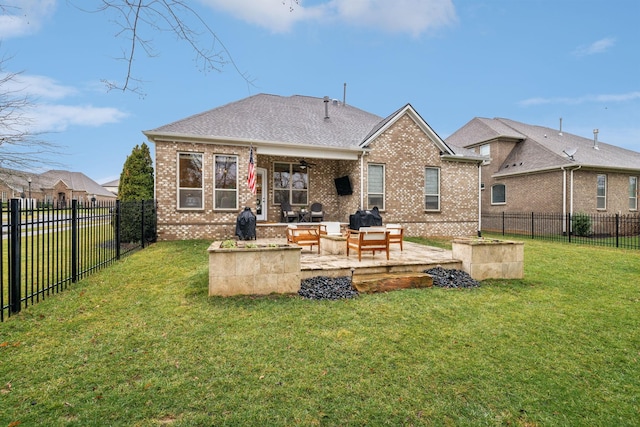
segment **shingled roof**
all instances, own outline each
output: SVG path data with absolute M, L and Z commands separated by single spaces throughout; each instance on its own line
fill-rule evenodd
M 94 194 L 99 196 L 116 198 L 115 195 L 93 180 L 82 173 L 78 172 L 73 172 L 62 170 L 50 170 L 39 175 L 38 177 L 40 181 L 42 188 L 53 188 L 57 182 L 61 181 L 65 183 L 69 189 L 76 191 L 84 191 L 88 194 Z
M 278 142 L 349 148 L 356 147 L 383 118 L 335 100 L 328 101 L 328 118 L 325 118 L 325 103 L 323 98 L 296 95 L 288 97 L 266 94 L 258 94 L 145 132 L 145 134 L 180 137 L 235 139 L 245 141 Z
M 518 141 L 515 147 L 495 175 L 512 175 L 579 165 L 584 168 L 640 171 L 640 153 L 597 141 L 597 149 L 594 139 L 589 139 L 547 127 L 531 125 L 504 118 L 489 119 L 485 118 L 475 118 L 449 137 L 445 142 L 466 147 L 475 146 L 498 139 L 512 139 Z

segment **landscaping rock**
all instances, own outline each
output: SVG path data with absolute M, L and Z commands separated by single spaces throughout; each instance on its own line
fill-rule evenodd
M 352 287 L 350 277 L 347 276 L 334 278 L 323 276 L 318 276 L 302 280 L 300 289 L 298 294 L 304 298 L 320 300 L 326 299 L 333 300 L 358 297 L 359 293 Z
M 445 269 L 441 267 L 436 267 L 423 271 L 433 277 L 433 285 L 438 287 L 449 288 L 472 288 L 480 286 L 480 282 L 475 280 L 467 273 L 461 270 L 449 269 Z

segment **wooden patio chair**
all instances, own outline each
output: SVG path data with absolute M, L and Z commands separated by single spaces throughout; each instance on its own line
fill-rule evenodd
M 400 244 L 401 251 L 403 251 L 403 237 L 404 231 L 403 227 L 399 224 L 386 224 L 386 228 L 389 232 L 389 245 L 396 243 Z
M 357 251 L 359 262 L 362 258 L 362 252 L 371 251 L 374 257 L 376 251 L 386 251 L 386 259 L 389 260 L 389 231 L 384 227 L 360 227 L 359 231 L 353 230 L 349 230 L 347 237 L 347 257 L 349 257 L 350 250 Z
M 310 246 L 310 250 L 312 251 L 315 244 L 319 255 L 320 251 L 320 238 L 319 225 L 307 225 L 291 224 L 287 226 L 287 242 L 293 244 L 300 246 Z

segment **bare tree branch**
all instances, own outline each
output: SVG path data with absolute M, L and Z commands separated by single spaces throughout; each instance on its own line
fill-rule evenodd
M 178 39 L 187 43 L 196 54 L 196 62 L 202 71 L 222 71 L 224 66 L 231 65 L 240 76 L 245 80 L 248 85 L 253 85 L 253 80 L 245 73 L 240 70 L 229 51 L 200 14 L 188 5 L 186 0 L 100 0 L 100 6 L 92 10 L 86 9 L 76 4 L 73 5 L 84 12 L 97 13 L 115 12 L 116 17 L 114 22 L 119 28 L 116 36 L 125 38 L 128 42 L 129 47 L 123 50 L 121 59 L 127 63 L 127 71 L 123 83 L 103 79 L 109 90 L 114 89 L 133 92 L 143 95 L 140 86 L 141 81 L 134 76 L 134 60 L 139 46 L 150 57 L 156 56 L 151 39 L 144 36 L 146 30 L 173 33 Z M 201 42 L 200 37 L 209 39 L 210 47 L 206 48 Z M 194 26 L 190 21 L 196 22 Z
M 23 89 L 12 89 L 20 73 L 4 72 L 4 64 L 8 59 L 3 56 L 0 60 L 0 167 L 22 170 L 32 170 L 47 165 L 53 165 L 58 163 L 50 161 L 52 155 L 58 155 L 55 145 L 39 138 L 42 133 L 34 133 L 30 131 L 34 121 L 27 114 L 29 109 L 33 107 L 33 100 L 27 95 L 22 94 Z

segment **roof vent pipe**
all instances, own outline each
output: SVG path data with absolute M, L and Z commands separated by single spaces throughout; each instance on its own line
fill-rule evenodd
M 597 150 L 599 149 L 598 144 L 598 135 L 599 131 L 598 129 L 594 129 L 593 131 L 594 137 L 594 144 L 593 148 Z
M 562 130 L 562 120 L 563 120 L 561 116 L 559 119 L 559 135 L 561 136 L 563 135 Z
M 343 106 L 346 105 L 346 92 L 347 84 L 345 81 L 343 89 L 343 104 L 342 104 Z
M 329 97 L 327 96 L 324 97 L 325 113 L 325 120 L 328 119 L 329 119 L 329 114 L 328 110 L 329 102 Z

